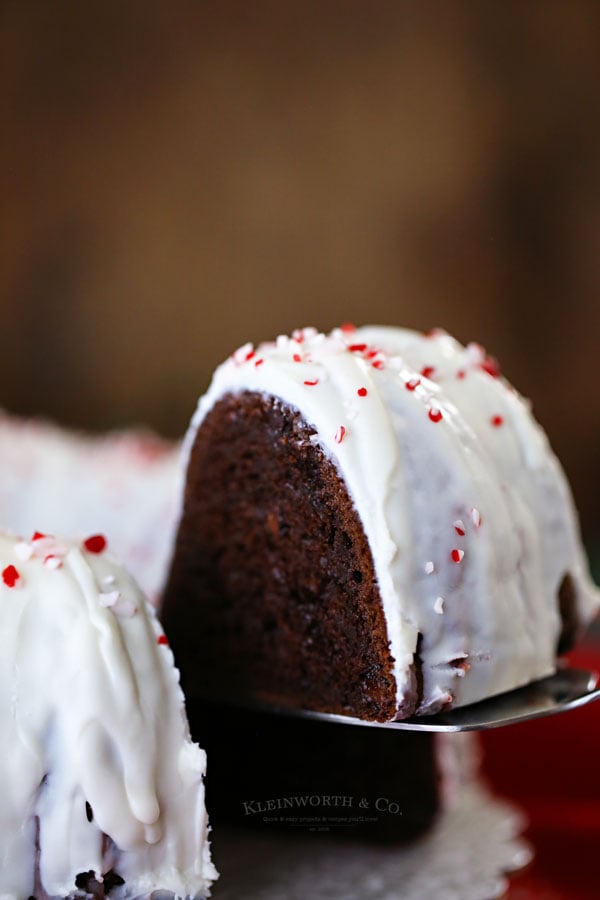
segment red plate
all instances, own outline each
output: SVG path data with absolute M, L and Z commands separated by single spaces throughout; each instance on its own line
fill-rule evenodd
M 600 895 L 600 701 L 566 714 L 483 733 L 485 771 L 500 794 L 514 799 L 529 816 L 530 826 L 526 834 L 535 849 L 535 860 L 528 870 L 512 878 L 507 900 L 596 900 Z M 600 670 L 600 642 L 589 641 L 568 657 L 573 665 Z

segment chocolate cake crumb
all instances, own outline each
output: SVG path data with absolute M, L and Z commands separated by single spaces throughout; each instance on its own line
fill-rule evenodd
M 111 870 L 103 876 L 103 881 L 105 893 L 106 895 L 114 888 L 125 884 L 125 880 L 117 873 L 113 870 Z
M 574 645 L 581 624 L 577 612 L 577 600 L 575 583 L 573 578 L 570 573 L 566 573 L 563 578 L 560 584 L 558 593 L 559 603 L 559 610 L 562 626 L 557 648 L 558 655 L 568 652 Z
M 104 900 L 113 888 L 124 885 L 125 881 L 120 875 L 113 870 L 111 870 L 104 875 L 101 881 L 98 881 L 94 871 L 91 870 L 87 872 L 82 872 L 77 875 L 75 879 L 75 886 L 78 890 L 83 891 L 98 900 Z

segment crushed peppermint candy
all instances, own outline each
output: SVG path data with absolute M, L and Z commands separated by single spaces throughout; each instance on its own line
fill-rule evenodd
M 426 378 L 430 379 L 435 371 L 435 366 L 425 365 L 421 370 L 421 375 Z
M 264 362 L 264 358 L 262 357 L 259 358 L 254 361 L 254 366 L 257 368 L 263 364 Z
M 344 439 L 346 435 L 347 431 L 344 425 L 340 425 L 335 434 L 334 439 L 336 443 L 341 444 Z
M 107 545 L 107 541 L 105 537 L 99 533 L 88 537 L 83 541 L 83 545 L 86 550 L 91 553 L 98 554 L 102 553 L 105 549 Z
M 368 392 L 366 387 L 362 387 L 358 388 L 357 393 L 359 397 L 366 397 L 368 393 Z
M 21 541 L 16 544 L 14 548 L 14 552 L 18 559 L 22 561 L 26 561 L 32 558 L 34 550 L 33 546 L 29 543 L 25 541 Z
M 37 531 L 35 531 L 32 536 L 31 540 L 36 541 L 44 539 L 48 537 L 48 535 L 44 533 Z
M 315 379 L 311 380 L 304 380 L 304 385 L 307 386 L 314 386 L 318 385 L 319 381 L 319 379 Z
M 167 636 L 164 634 L 162 634 L 157 637 L 157 643 L 158 645 L 167 646 L 169 642 Z
M 420 385 L 421 381 L 420 378 L 412 378 L 405 383 L 406 390 L 413 391 Z
M 470 515 L 473 522 L 476 528 L 478 528 L 481 526 L 482 518 L 480 513 L 477 509 L 473 507 L 470 511 Z
M 504 418 L 500 415 L 493 415 L 490 420 L 491 424 L 495 427 L 499 427 L 502 426 L 504 422 Z
M 340 325 L 340 330 L 344 333 L 351 333 L 355 331 L 356 331 L 356 327 L 353 323 L 347 322 Z
M 119 590 L 112 590 L 114 591 L 102 592 L 99 595 L 99 601 L 101 606 L 109 609 L 118 616 L 124 618 L 132 618 L 138 611 L 138 607 L 133 601 L 124 598 Z
M 453 524 L 454 529 L 459 536 L 465 536 L 466 532 L 464 523 L 461 519 L 457 519 Z
M 443 417 L 442 411 L 436 407 L 431 407 L 428 412 L 429 419 L 433 422 L 437 423 L 441 421 Z
M 43 563 L 47 568 L 51 570 L 55 570 L 61 568 L 63 564 L 60 558 L 54 554 L 49 554 L 44 558 Z
M 456 563 L 460 563 L 463 559 L 466 553 L 463 550 L 454 548 L 451 552 L 451 556 L 452 560 Z
M 348 351 L 352 353 L 364 353 L 367 349 L 367 343 L 357 343 L 348 345 Z
M 232 361 L 237 366 L 241 366 L 245 362 L 252 358 L 254 354 L 254 349 L 253 344 L 248 342 L 236 350 L 232 355 Z
M 21 580 L 20 574 L 14 565 L 10 564 L 2 570 L 2 579 L 5 585 L 10 588 L 14 588 L 20 586 Z
M 500 366 L 496 358 L 488 354 L 486 354 L 478 367 L 494 378 L 500 377 L 501 373 Z
M 434 571 L 434 565 L 433 561 L 426 561 L 424 565 L 424 570 L 426 574 L 432 574 Z
M 114 590 L 109 592 L 103 592 L 99 594 L 99 601 L 101 606 L 105 608 L 109 608 L 114 606 L 120 600 L 121 594 L 119 590 Z
M 444 611 L 443 606 L 444 608 L 444 597 L 438 596 L 434 604 L 434 612 L 441 615 Z

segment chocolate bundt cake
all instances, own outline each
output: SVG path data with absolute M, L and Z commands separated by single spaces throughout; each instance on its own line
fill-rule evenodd
M 146 896 L 161 888 L 179 897 L 206 896 L 216 872 L 210 860 L 203 780 L 206 754 L 190 740 L 178 675 L 166 638 L 154 614 L 130 576 L 108 556 L 105 538 L 96 534 L 80 544 L 36 533 L 30 541 L 0 535 L 0 732 L 3 738 L 0 766 L 0 896 L 6 900 L 93 895 L 96 899 Z
M 245 345 L 219 368 L 194 417 L 186 441 L 187 470 L 181 512 L 162 618 L 181 667 L 185 693 L 246 697 L 384 721 L 476 701 L 553 673 L 557 658 L 598 607 L 598 594 L 588 577 L 569 489 L 562 471 L 528 405 L 500 374 L 497 362 L 475 343 L 465 348 L 442 330 L 426 335 L 402 329 L 342 327 L 325 336 L 310 328 L 259 346 Z

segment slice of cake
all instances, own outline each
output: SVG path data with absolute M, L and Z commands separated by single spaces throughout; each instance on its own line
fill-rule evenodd
M 205 897 L 216 874 L 210 859 L 204 792 L 205 753 L 190 740 L 178 675 L 167 640 L 152 610 L 129 574 L 109 557 L 104 537 L 95 534 L 80 544 L 37 533 L 28 541 L 0 535 L 0 731 L 3 747 L 0 762 L 0 896 L 6 900 L 92 894 L 97 898 L 140 897 L 162 888 L 178 897 Z
M 271 343 L 242 347 L 216 371 L 209 391 L 201 400 L 186 440 L 187 468 L 181 515 L 163 611 L 165 626 L 182 669 L 184 689 L 192 695 L 199 691 L 311 708 L 384 721 L 476 701 L 553 673 L 557 657 L 598 607 L 598 594 L 589 581 L 569 489 L 562 471 L 528 405 L 499 373 L 498 364 L 477 344 L 465 348 L 441 330 L 425 335 L 401 329 L 344 327 L 326 336 L 308 328 Z

